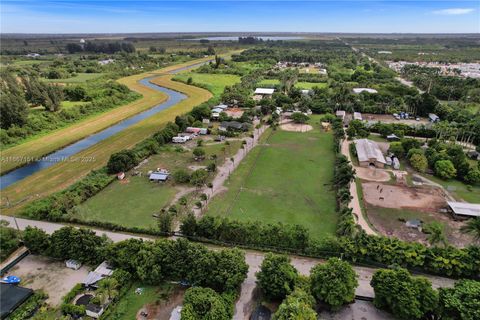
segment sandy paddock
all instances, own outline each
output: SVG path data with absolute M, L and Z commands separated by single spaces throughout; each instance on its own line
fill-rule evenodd
M 359 178 L 364 180 L 381 182 L 385 182 L 390 180 L 390 175 L 387 171 L 375 168 L 357 167 L 355 167 L 356 175 Z
M 88 273 L 88 268 L 84 265 L 78 270 L 73 270 L 66 267 L 64 262 L 40 256 L 32 255 L 28 255 L 9 271 L 6 275 L 14 275 L 20 277 L 21 281 L 20 285 L 35 290 L 42 289 L 49 297 L 46 302 L 53 306 L 57 306 L 61 303 L 62 297 L 72 289 L 77 283 L 81 283 L 86 277 Z
M 311 130 L 314 128 L 310 125 L 306 124 L 299 124 L 295 123 L 292 121 L 284 121 L 286 122 L 282 122 L 280 126 L 281 129 L 286 131 L 301 132 L 306 132 Z
M 432 188 L 416 188 L 400 186 L 372 182 L 362 183 L 365 202 L 378 207 L 395 208 L 400 208 L 424 211 L 436 211 L 440 208 L 445 206 L 446 202 L 438 189 Z

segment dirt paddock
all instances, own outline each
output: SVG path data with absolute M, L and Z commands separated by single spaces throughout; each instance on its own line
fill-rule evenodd
M 362 187 L 365 201 L 370 205 L 388 208 L 394 208 L 398 209 L 402 208 L 423 211 L 435 211 L 446 205 L 446 202 L 438 189 L 432 188 L 416 188 L 401 186 L 391 185 L 373 182 L 368 182 L 366 183 L 362 183 Z
M 310 125 L 306 124 L 301 124 L 295 123 L 292 121 L 284 121 L 286 122 L 282 122 L 282 123 L 280 126 L 281 129 L 286 131 L 301 132 L 306 132 L 311 130 L 314 128 Z
M 169 320 L 172 312 L 176 307 L 182 304 L 184 295 L 186 290 L 177 286 L 169 297 L 168 300 L 146 305 L 137 313 L 137 320 L 145 320 L 145 317 L 142 317 L 140 313 L 141 311 L 145 311 L 148 315 L 147 320 Z
M 46 302 L 53 306 L 57 306 L 61 303 L 62 297 L 72 289 L 77 283 L 81 283 L 88 274 L 88 268 L 84 265 L 78 270 L 73 270 L 66 267 L 64 262 L 55 260 L 45 257 L 32 255 L 28 255 L 9 271 L 6 275 L 12 275 L 20 277 L 21 281 L 20 285 L 29 288 L 36 290 L 42 289 L 49 297 Z
M 391 178 L 390 174 L 387 171 L 375 168 L 357 167 L 355 167 L 356 175 L 360 178 L 364 180 L 381 182 L 385 182 L 390 180 Z

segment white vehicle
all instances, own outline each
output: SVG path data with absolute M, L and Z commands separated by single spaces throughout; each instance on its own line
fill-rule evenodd
M 188 141 L 188 137 L 184 136 L 176 136 L 178 137 L 173 137 L 172 140 L 173 143 L 184 143 Z

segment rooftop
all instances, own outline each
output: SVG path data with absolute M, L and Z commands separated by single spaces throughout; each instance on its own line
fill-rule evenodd
M 480 217 L 480 204 L 474 204 L 461 202 L 457 202 L 447 201 L 448 204 L 455 214 L 462 215 Z
M 359 139 L 354 141 L 356 147 L 357 153 L 358 158 L 360 162 L 367 161 L 374 159 L 379 162 L 386 164 L 386 161 L 383 154 L 378 146 L 375 142 L 368 139 Z
M 269 88 L 256 88 L 255 93 L 256 94 L 266 94 L 270 95 L 274 93 L 275 89 Z

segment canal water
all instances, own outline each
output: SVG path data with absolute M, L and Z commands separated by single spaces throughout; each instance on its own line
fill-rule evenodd
M 155 114 L 169 108 L 188 97 L 183 94 L 151 83 L 150 80 L 156 76 L 145 78 L 139 81 L 141 84 L 164 93 L 168 96 L 167 100 L 145 111 L 135 115 L 120 122 L 97 133 L 93 134 L 78 141 L 38 160 L 31 162 L 0 177 L 0 190 L 5 188 L 12 184 L 21 180 L 39 171 L 54 165 L 59 162 L 66 161 L 77 161 L 74 156 L 78 153 L 92 146 L 101 141 L 106 139 Z M 204 64 L 201 63 L 177 69 L 169 73 L 177 73 Z M 78 159 L 78 161 L 88 161 L 88 159 Z

